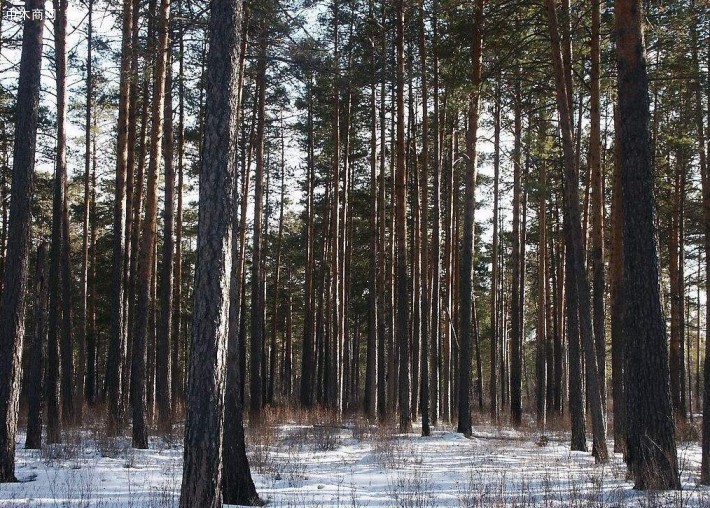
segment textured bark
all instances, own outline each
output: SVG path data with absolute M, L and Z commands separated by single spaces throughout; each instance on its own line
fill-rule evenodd
M 685 195 L 685 162 L 684 155 L 680 149 L 676 156 L 675 170 L 673 172 L 672 208 L 671 214 L 668 246 L 669 254 L 670 304 L 671 309 L 670 320 L 670 345 L 669 358 L 671 401 L 673 406 L 675 418 L 681 421 L 687 420 L 687 409 L 685 393 L 685 292 L 683 242 L 684 203 Z
M 79 324 L 78 330 L 80 346 L 80 351 L 84 351 L 84 356 L 79 365 L 78 378 L 84 379 L 83 390 L 83 398 L 90 404 L 94 404 L 95 388 L 95 360 L 89 346 L 91 341 L 93 347 L 94 339 L 88 339 L 88 324 L 89 320 L 88 311 L 89 246 L 90 240 L 89 234 L 90 220 L 91 185 L 92 137 L 93 75 L 92 71 L 93 27 L 93 0 L 88 0 L 86 80 L 85 135 L 84 174 L 83 218 L 82 223 L 82 259 L 80 281 L 80 301 Z
M 520 229 L 522 149 L 522 107 L 519 83 L 515 90 L 514 115 L 513 181 L 512 224 L 512 250 L 511 261 L 512 265 L 511 276 L 512 285 L 510 310 L 511 314 L 510 345 L 510 380 L 509 384 L 510 396 L 511 422 L 514 427 L 520 426 L 522 415 L 522 342 L 523 327 L 521 321 L 522 315 L 520 290 L 523 286 L 523 278 L 521 274 L 521 233 Z
M 493 421 L 497 422 L 499 417 L 498 398 L 498 350 L 500 341 L 498 311 L 499 303 L 498 298 L 499 276 L 499 234 L 498 230 L 499 214 L 499 190 L 500 168 L 501 99 L 500 85 L 497 83 L 495 93 L 494 128 L 494 146 L 493 207 L 492 242 L 491 259 L 492 259 L 490 316 L 491 320 L 490 361 L 490 410 Z
M 197 260 L 195 276 L 195 301 L 187 394 L 183 477 L 180 502 L 181 508 L 197 506 L 205 508 L 217 508 L 222 506 L 222 440 L 226 359 L 228 330 L 232 227 L 234 208 L 234 173 L 237 144 L 237 123 L 239 103 L 238 75 L 241 25 L 241 1 L 212 0 L 209 30 L 209 54 L 207 58 L 206 109 L 203 148 L 201 161 Z
M 371 48 L 370 103 L 370 120 L 371 124 L 370 141 L 370 196 L 369 225 L 370 231 L 368 285 L 368 325 L 364 404 L 366 414 L 372 421 L 376 416 L 377 409 L 378 339 L 378 227 L 377 161 L 377 73 L 375 40 L 373 36 Z M 373 16 L 374 1 L 370 1 L 370 16 Z
M 177 336 L 172 336 L 173 302 L 174 293 L 173 280 L 173 271 L 175 247 L 174 227 L 175 219 L 175 179 L 172 99 L 172 82 L 171 59 L 168 48 L 166 67 L 164 117 L 164 179 L 165 193 L 163 219 L 163 247 L 159 295 L 160 309 L 159 324 L 156 328 L 156 397 L 158 432 L 170 434 L 172 425 L 171 366 L 171 342 L 177 340 Z
M 62 421 L 70 425 L 81 422 L 81 404 L 75 401 L 77 391 L 75 385 L 71 310 L 72 280 L 70 266 L 70 254 L 67 193 L 67 155 L 66 128 L 67 106 L 66 85 L 67 63 L 66 40 L 67 18 L 67 4 L 65 0 L 54 0 L 55 15 L 54 24 L 57 115 L 57 138 L 55 172 L 55 187 L 53 199 L 53 228 L 58 227 L 61 231 L 52 240 L 57 242 L 57 250 L 60 275 L 59 276 L 61 296 L 55 295 L 60 306 L 61 324 L 54 331 L 50 330 L 50 338 L 53 334 L 60 343 L 60 372 Z M 83 386 L 83 379 L 78 383 Z M 80 386 L 79 395 L 83 392 Z
M 537 425 L 544 433 L 547 411 L 547 334 L 547 285 L 546 281 L 547 267 L 547 243 L 546 234 L 547 230 L 546 217 L 546 198 L 547 180 L 545 163 L 543 161 L 540 166 L 539 182 L 540 186 L 540 191 L 538 211 L 538 237 L 537 312 L 536 341 L 536 409 Z M 543 125 L 538 135 L 541 141 L 544 141 L 545 129 Z M 544 142 L 540 142 L 541 147 L 544 147 Z
M 591 235 L 590 240 L 589 263 L 591 267 L 592 289 L 592 313 L 594 342 L 596 350 L 598 374 L 602 404 L 605 412 L 607 394 L 606 385 L 606 356 L 605 311 L 604 298 L 605 292 L 604 253 L 604 240 L 603 236 L 604 212 L 603 179 L 601 155 L 600 69 L 600 6 L 601 0 L 592 0 L 591 66 L 590 79 L 591 91 L 590 104 L 590 150 L 589 154 Z
M 47 269 L 47 244 L 44 242 L 39 245 L 37 252 L 35 307 L 35 331 L 29 346 L 27 353 L 29 359 L 27 372 L 25 376 L 25 381 L 27 388 L 28 411 L 27 422 L 27 429 L 25 449 L 40 449 L 42 432 L 42 390 L 43 350 L 47 335 L 48 286 Z
M 458 403 L 458 421 L 457 430 L 467 436 L 471 434 L 471 413 L 470 402 L 471 380 L 471 347 L 473 327 L 473 270 L 475 211 L 475 195 L 477 172 L 477 139 L 480 110 L 480 101 L 482 77 L 483 12 L 484 0 L 476 0 L 474 7 L 474 25 L 472 45 L 472 62 L 471 81 L 472 91 L 469 96 L 468 113 L 468 124 L 466 134 L 466 143 L 467 161 L 465 175 L 463 241 L 461 258 L 460 295 L 459 358 L 458 366 L 459 380 L 457 393 Z
M 124 284 L 123 275 L 125 240 L 126 173 L 128 148 L 127 141 L 130 74 L 132 47 L 131 29 L 132 25 L 132 0 L 124 0 L 123 7 L 122 44 L 120 74 L 117 138 L 117 153 L 113 225 L 112 278 L 111 307 L 111 323 L 107 363 L 106 382 L 107 387 L 108 415 L 107 425 L 109 434 L 117 434 L 123 426 L 124 401 L 122 371 L 122 366 L 125 361 L 126 337 L 124 331 L 124 314 L 123 300 Z
M 14 139 L 10 210 L 5 269 L 3 275 L 3 290 L 0 296 L 0 349 L 4 352 L 0 357 L 0 483 L 15 481 L 15 441 L 18 419 L 19 394 L 21 375 L 21 355 L 23 347 L 24 325 L 32 217 L 31 207 L 34 188 L 34 172 L 42 55 L 43 15 L 37 20 L 24 20 L 17 100 L 15 132 L 25 134 Z M 43 2 L 36 0 L 26 0 L 24 8 L 29 11 L 36 9 L 43 11 Z
M 640 0 L 615 0 L 615 21 L 617 44 L 619 109 L 622 174 L 622 192 L 624 251 L 624 293 L 625 307 L 623 325 L 625 348 L 624 378 L 626 390 L 627 430 L 628 441 L 626 458 L 636 489 L 679 489 L 680 485 L 670 393 L 669 369 L 664 320 L 660 299 L 659 270 L 654 212 L 652 161 L 650 143 L 648 81 L 642 23 L 642 8 Z
M 312 95 L 309 90 L 312 86 L 312 77 L 309 77 L 308 85 L 309 89 L 308 98 L 309 97 L 307 116 L 307 164 L 308 168 L 307 181 L 307 199 L 306 212 L 307 216 L 306 237 L 306 262 L 304 302 L 304 320 L 302 361 L 300 395 L 300 402 L 303 407 L 311 407 L 315 402 L 315 376 L 316 372 L 315 341 L 314 298 L 313 294 L 315 261 L 314 250 L 314 196 L 315 178 L 313 108 Z
M 383 78 L 380 84 L 379 126 L 380 132 L 379 178 L 377 214 L 378 230 L 378 270 L 377 274 L 378 282 L 378 302 L 377 357 L 378 361 L 377 368 L 377 411 L 379 420 L 383 421 L 389 417 L 388 385 L 393 383 L 392 379 L 387 377 L 388 371 L 388 366 L 386 354 L 388 340 L 386 326 L 388 318 L 386 314 L 387 305 L 386 280 L 386 253 L 387 249 L 386 242 L 386 211 L 385 190 L 386 151 L 385 147 L 386 139 L 385 135 L 386 121 L 385 114 L 386 98 L 385 82 Z M 386 62 L 386 37 L 381 36 L 380 62 L 383 67 Z M 384 21 L 384 2 L 382 8 L 382 18 Z
M 274 294 L 272 298 L 271 317 L 269 368 L 270 375 L 268 379 L 267 398 L 268 403 L 273 405 L 275 401 L 275 395 L 277 392 L 277 374 L 278 370 L 277 365 L 278 352 L 277 345 L 277 336 L 279 321 L 279 305 L 280 301 L 279 296 L 281 280 L 282 249 L 283 239 L 285 187 L 285 153 L 283 133 L 283 118 L 281 124 L 281 162 L 280 169 L 281 175 L 279 211 L 279 221 L 277 237 L 274 285 Z
M 594 442 L 593 453 L 598 463 L 608 461 L 608 454 L 606 446 L 606 427 L 597 364 L 597 354 L 592 329 L 590 291 L 584 264 L 583 246 L 578 195 L 578 169 L 575 159 L 572 120 L 572 111 L 569 106 L 571 91 L 565 77 L 570 73 L 570 69 L 564 65 L 562 54 L 556 8 L 554 0 L 546 0 L 546 8 L 556 86 L 557 107 L 560 119 L 560 128 L 562 135 L 564 159 L 563 183 L 565 200 L 564 215 L 564 230 L 565 234 L 568 306 L 567 313 L 568 318 L 570 350 L 570 365 L 576 361 L 573 357 L 572 346 L 579 338 L 585 354 L 585 366 L 587 375 L 589 404 L 592 416 L 592 426 Z M 586 449 L 586 443 L 582 443 L 584 436 L 584 428 L 578 426 L 575 433 L 575 420 L 581 423 L 578 415 L 583 412 L 581 406 L 573 417 L 573 448 L 579 445 Z M 570 381 L 576 376 L 570 368 Z M 582 398 L 580 386 L 580 403 Z
M 620 131 L 620 122 L 617 109 L 614 113 L 615 134 L 614 167 L 611 214 L 611 243 L 609 280 L 610 290 L 610 303 L 612 370 L 612 393 L 614 406 L 613 432 L 614 436 L 614 451 L 618 453 L 624 453 L 626 449 L 626 425 L 624 389 L 624 354 L 623 315 L 624 311 L 623 282 L 624 275 L 623 246 L 622 175 L 622 166 L 619 135 Z
M 182 348 L 181 326 L 182 320 L 182 246 L 183 199 L 184 171 L 185 122 L 184 113 L 184 28 L 180 30 L 178 54 L 179 58 L 178 95 L 179 102 L 178 109 L 178 142 L 177 149 L 178 153 L 177 176 L 177 197 L 175 223 L 175 251 L 173 267 L 174 287 L 172 318 L 171 324 L 172 328 L 171 334 L 172 338 L 171 359 L 171 392 L 173 412 L 184 398 L 183 389 L 183 367 L 180 363 Z M 178 6 L 178 12 L 181 13 L 181 1 Z
M 398 394 L 399 427 L 401 432 L 408 432 L 411 428 L 409 348 L 408 324 L 409 315 L 409 303 L 407 283 L 407 223 L 406 212 L 407 208 L 406 191 L 405 141 L 404 108 L 404 0 L 398 0 L 396 4 L 396 127 L 396 165 L 395 178 L 396 216 L 395 220 L 396 230 L 396 302 L 397 306 L 396 321 L 396 341 L 399 347 L 398 358 L 399 381 Z
M 428 103 L 426 43 L 424 1 L 419 3 L 419 46 L 421 71 L 422 121 L 422 140 L 420 189 L 421 195 L 420 201 L 421 215 L 420 223 L 421 237 L 421 252 L 420 297 L 422 301 L 421 328 L 421 400 L 422 436 L 430 436 L 430 363 L 430 344 L 434 344 L 430 328 L 430 312 L 431 304 L 429 292 L 429 265 L 428 212 L 429 208 L 428 201 L 429 175 L 428 171 L 429 159 L 428 145 L 429 141 L 429 132 Z
M 430 384 L 431 396 L 431 425 L 437 425 L 440 412 L 440 378 L 441 323 L 441 191 L 441 153 L 439 113 L 439 83 L 438 60 L 438 1 L 433 0 L 431 21 L 432 27 L 432 54 L 433 118 L 432 135 L 433 147 L 433 174 L 432 197 L 433 215 L 431 251 L 431 320 L 430 324 L 431 334 L 431 355 L 430 366 L 431 380 Z
M 223 449 L 222 459 L 224 464 L 223 489 L 223 502 L 228 503 L 246 505 L 260 502 L 252 479 L 246 454 L 243 420 L 244 396 L 244 384 L 246 365 L 246 336 L 240 333 L 241 325 L 244 321 L 244 275 L 247 204 L 247 199 L 249 184 L 249 167 L 245 159 L 239 184 L 236 179 L 233 190 L 235 203 L 239 202 L 240 214 L 235 213 L 232 219 L 232 278 L 230 282 L 229 319 L 225 404 L 224 410 Z M 244 62 L 247 40 L 242 34 L 238 75 L 238 125 L 243 113 L 243 97 Z
M 267 41 L 263 26 L 259 41 L 259 55 L 257 65 L 256 83 L 258 95 L 256 141 L 256 164 L 254 198 L 254 225 L 251 276 L 251 317 L 250 370 L 250 417 L 256 421 L 259 417 L 264 400 L 262 367 L 264 340 L 264 290 L 263 273 L 261 269 L 263 257 L 262 225 L 264 202 L 264 151 L 266 66 Z
M 131 370 L 133 422 L 133 446 L 137 448 L 148 448 L 147 412 L 151 406 L 148 402 L 148 390 L 150 384 L 147 379 L 151 372 L 146 372 L 146 357 L 150 350 L 147 345 L 150 328 L 149 316 L 154 310 L 155 299 L 151 296 L 156 261 L 155 257 L 157 230 L 157 207 L 158 175 L 162 152 L 163 136 L 163 123 L 169 42 L 170 0 L 161 0 L 157 29 L 158 39 L 156 47 L 157 53 L 154 72 L 150 143 L 151 149 L 148 171 L 146 175 L 146 192 L 145 215 L 142 222 L 137 271 L 138 295 Z M 161 353 L 165 356 L 162 360 L 167 362 L 167 346 Z

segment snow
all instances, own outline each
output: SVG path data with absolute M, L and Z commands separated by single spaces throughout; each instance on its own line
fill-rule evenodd
M 484 425 L 474 427 L 474 435 L 470 440 L 441 426 L 425 439 L 414 433 L 403 435 L 353 422 L 342 425 L 269 425 L 248 431 L 248 446 L 253 475 L 260 496 L 273 507 L 405 507 L 544 506 L 548 507 L 589 506 L 710 506 L 710 489 L 696 485 L 700 464 L 700 446 L 696 443 L 679 443 L 678 452 L 684 491 L 664 493 L 634 491 L 626 476 L 622 457 L 616 454 L 609 464 L 597 466 L 589 453 L 569 451 L 568 434 L 561 432 L 546 433 L 549 441 L 543 446 L 535 431 L 517 431 Z M 134 450 L 126 437 L 114 441 L 93 430 L 70 435 L 67 443 L 37 451 L 23 449 L 24 435 L 18 435 L 16 474 L 22 483 L 0 485 L 0 507 L 18 506 L 113 507 L 157 508 L 177 506 L 182 468 L 181 439 L 151 438 L 150 450 Z

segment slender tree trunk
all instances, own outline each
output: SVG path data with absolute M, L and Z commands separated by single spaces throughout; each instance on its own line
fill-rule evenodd
M 128 150 L 127 138 L 128 130 L 128 116 L 131 57 L 133 51 L 131 34 L 132 24 L 132 0 L 124 0 L 119 95 L 116 174 L 114 204 L 112 270 L 111 315 L 111 323 L 106 377 L 108 408 L 107 428 L 110 435 L 118 434 L 123 426 L 124 398 L 122 391 L 122 365 L 125 359 L 126 336 L 124 332 L 124 313 L 123 300 L 124 284 L 123 275 L 125 240 L 126 173 Z
M 500 144 L 501 122 L 500 86 L 497 81 L 495 90 L 494 121 L 494 156 L 493 163 L 494 167 L 493 186 L 492 252 L 491 256 L 492 262 L 490 315 L 491 323 L 490 358 L 490 402 L 491 416 L 494 422 L 498 422 L 499 415 L 498 402 L 498 351 L 500 338 L 498 333 L 499 329 L 498 308 L 499 265 L 498 261 L 499 253 L 499 234 L 498 230 L 499 214 L 499 191 L 500 169 Z
M 610 302 L 612 369 L 612 390 L 614 409 L 613 431 L 614 435 L 614 451 L 618 453 L 626 453 L 626 426 L 624 388 L 624 353 L 623 316 L 624 311 L 623 296 L 624 263 L 623 258 L 623 246 L 622 173 L 620 145 L 620 121 L 617 108 L 614 112 L 615 136 L 615 158 L 613 180 L 611 215 L 611 244 L 609 278 L 610 292 Z
M 441 338 L 441 244 L 441 153 L 439 111 L 439 83 L 438 60 L 438 0 L 433 0 L 431 20 L 433 36 L 432 41 L 433 95 L 433 127 L 432 131 L 433 149 L 433 175 L 432 198 L 433 211 L 431 266 L 431 320 L 430 325 L 431 335 L 430 352 L 431 350 L 430 369 L 431 379 L 430 384 L 431 398 L 431 422 L 433 426 L 438 424 L 440 403 L 440 360 Z
M 371 47 L 371 63 L 370 106 L 371 123 L 370 142 L 370 216 L 369 220 L 370 236 L 370 242 L 368 282 L 368 327 L 364 406 L 367 417 L 373 421 L 376 416 L 377 408 L 378 356 L 378 223 L 377 163 L 377 76 L 375 40 L 373 36 Z M 369 14 L 371 18 L 374 14 L 374 1 L 371 1 Z
M 385 79 L 381 80 L 380 87 L 379 126 L 380 130 L 379 177 L 377 214 L 378 228 L 378 270 L 377 275 L 378 281 L 377 288 L 378 292 L 377 365 L 377 405 L 378 419 L 383 422 L 388 416 L 389 402 L 387 398 L 389 393 L 389 385 L 393 383 L 392 379 L 388 378 L 387 345 L 388 340 L 386 326 L 388 319 L 387 313 L 386 272 L 387 268 L 386 261 L 386 224 L 387 220 L 385 196 L 386 186 L 385 178 L 386 162 L 386 137 L 385 133 L 386 123 L 385 111 L 386 105 Z M 386 63 L 386 38 L 383 34 L 381 41 L 380 63 L 383 68 Z M 384 3 L 382 3 L 382 19 L 384 22 L 385 14 Z
M 91 127 L 93 91 L 92 74 L 93 0 L 89 0 L 88 5 L 86 85 L 85 135 L 83 216 L 82 225 L 82 260 L 80 280 L 80 297 L 79 334 L 80 352 L 84 352 L 84 357 L 81 359 L 78 378 L 84 380 L 82 396 L 89 404 L 93 404 L 95 383 L 93 367 L 88 364 L 90 354 L 88 353 L 89 343 L 87 335 L 88 315 L 88 276 L 89 254 L 89 209 L 91 193 L 91 142 L 92 136 Z
M 172 77 L 170 47 L 168 42 L 166 69 L 164 116 L 164 180 L 165 192 L 163 222 L 163 247 L 159 296 L 160 305 L 159 324 L 156 328 L 157 335 L 156 348 L 156 396 L 158 419 L 158 432 L 170 434 L 172 425 L 171 366 L 171 341 L 176 341 L 177 337 L 172 335 L 173 303 L 174 292 L 173 279 L 175 244 L 174 230 L 175 218 L 175 178 L 172 98 Z
M 591 248 L 589 253 L 593 291 L 592 292 L 592 308 L 594 343 L 596 348 L 598 375 L 603 409 L 606 413 L 606 346 L 604 304 L 605 288 L 604 261 L 604 241 L 603 234 L 604 212 L 603 177 L 601 155 L 600 71 L 600 6 L 601 0 L 592 0 L 591 66 L 590 81 L 591 87 L 590 110 L 590 140 L 589 165 L 591 197 Z
M 523 327 L 521 321 L 522 315 L 520 290 L 523 286 L 523 278 L 521 274 L 521 240 L 520 221 L 521 199 L 522 141 L 522 106 L 520 94 L 520 87 L 518 83 L 515 89 L 514 116 L 514 138 L 513 161 L 514 174 L 513 193 L 512 228 L 512 253 L 511 260 L 512 264 L 511 319 L 510 344 L 510 398 L 511 420 L 514 427 L 520 427 L 522 414 L 522 340 Z
M 404 4 L 403 0 L 398 0 L 396 4 L 396 111 L 397 118 L 396 127 L 396 167 L 395 178 L 396 214 L 395 222 L 396 226 L 396 302 L 397 306 L 396 321 L 397 325 L 396 340 L 399 346 L 399 382 L 398 393 L 399 427 L 401 432 L 408 432 L 411 428 L 409 352 L 408 319 L 409 302 L 407 283 L 407 222 L 406 212 L 407 202 L 406 197 L 407 185 L 405 160 L 404 89 Z
M 421 252 L 420 297 L 422 301 L 421 330 L 421 396 L 422 436 L 430 436 L 430 344 L 436 344 L 429 328 L 431 303 L 429 292 L 429 267 L 428 212 L 429 208 L 428 199 L 429 175 L 428 171 L 429 159 L 428 145 L 429 130 L 428 105 L 429 95 L 427 85 L 427 70 L 425 21 L 425 12 L 422 0 L 419 5 L 420 22 L 419 27 L 419 46 L 421 66 L 422 123 L 421 176 L 420 180 L 421 196 L 420 200 L 421 214 Z
M 555 3 L 553 0 L 546 0 L 546 5 L 556 86 L 557 104 L 563 141 L 564 161 L 565 227 L 566 259 L 568 271 L 567 279 L 569 340 L 571 344 L 576 343 L 578 335 L 585 352 L 585 366 L 587 374 L 589 403 L 592 415 L 592 425 L 594 441 L 593 453 L 597 462 L 605 462 L 609 459 L 606 447 L 606 427 L 597 364 L 597 354 L 592 331 L 590 292 L 584 263 L 578 194 L 578 169 L 575 162 L 572 120 L 572 111 L 569 106 L 571 90 L 565 78 L 570 72 L 570 68 L 565 68 L 562 55 Z M 584 428 L 580 426 L 576 435 L 573 428 L 573 448 L 583 440 Z M 574 420 L 579 420 L 579 414 L 584 410 L 580 407 Z M 570 362 L 576 361 L 570 348 Z M 570 374 L 571 379 L 577 375 Z M 580 439 L 578 443 L 575 435 Z
M 279 223 L 277 237 L 274 285 L 274 294 L 272 299 L 271 320 L 271 327 L 269 367 L 270 374 L 268 382 L 267 399 L 270 404 L 274 404 L 277 391 L 277 384 L 276 379 L 278 370 L 277 367 L 277 335 L 279 320 L 279 295 L 281 279 L 282 246 L 283 238 L 284 217 L 285 181 L 285 155 L 283 125 L 283 118 L 281 124 L 281 185 L 279 209 Z
M 172 407 L 173 413 L 183 399 L 183 380 L 182 371 L 183 367 L 180 363 L 181 350 L 182 294 L 182 233 L 183 211 L 184 162 L 185 140 L 184 99 L 184 27 L 180 26 L 180 31 L 178 52 L 179 56 L 178 107 L 178 137 L 177 194 L 177 205 L 175 221 L 175 251 L 173 267 L 174 287 L 173 304 L 171 326 L 172 347 L 171 352 L 171 389 Z M 178 15 L 181 15 L 181 1 L 178 7 Z
M 547 356 L 547 285 L 546 281 L 547 267 L 547 244 L 546 233 L 547 229 L 546 218 L 547 179 L 545 163 L 541 162 L 540 168 L 539 183 L 540 183 L 538 215 L 538 277 L 536 347 L 536 395 L 537 425 L 544 433 L 547 411 L 547 368 L 546 364 Z M 541 141 L 540 146 L 544 147 L 545 128 L 543 124 L 538 135 Z
M 146 181 L 146 194 L 145 215 L 142 222 L 137 274 L 138 280 L 138 298 L 132 359 L 131 378 L 134 385 L 132 405 L 133 409 L 133 446 L 137 448 L 148 448 L 147 411 L 147 387 L 146 364 L 147 341 L 149 333 L 149 314 L 155 301 L 152 297 L 151 285 L 154 277 L 157 228 L 157 206 L 158 176 L 163 140 L 163 123 L 169 43 L 170 0 L 161 0 L 157 31 L 158 35 L 156 65 L 154 73 L 154 82 L 151 118 L 151 152 Z M 164 347 L 160 350 L 164 357 L 162 361 L 167 362 L 168 343 L 169 338 L 166 334 Z M 167 406 L 167 414 L 162 423 L 169 427 L 169 401 L 164 401 Z M 164 388 L 169 391 L 166 377 Z
M 472 91 L 469 96 L 468 113 L 468 128 L 466 134 L 466 144 L 467 160 L 465 176 L 465 194 L 462 255 L 461 260 L 460 297 L 460 309 L 458 382 L 458 423 L 457 430 L 467 436 L 471 434 L 471 413 L 470 402 L 471 380 L 471 335 L 473 328 L 472 314 L 473 310 L 473 271 L 475 212 L 475 195 L 477 171 L 477 144 L 482 76 L 482 64 L 484 5 L 484 0 L 476 0 L 474 7 L 474 26 L 472 46 L 472 64 L 471 81 Z
M 259 56 L 257 66 L 256 86 L 258 94 L 256 148 L 256 165 L 254 199 L 254 226 L 251 275 L 251 333 L 250 356 L 250 417 L 256 421 L 259 417 L 263 403 L 263 384 L 262 369 L 264 338 L 263 334 L 264 320 L 263 283 L 261 266 L 263 256 L 262 223 L 264 203 L 264 148 L 265 126 L 265 104 L 267 36 L 262 25 L 259 43 Z
M 308 94 L 309 99 L 307 117 L 307 164 L 308 168 L 307 183 L 307 201 L 306 212 L 307 216 L 306 237 L 306 261 L 304 311 L 304 329 L 301 377 L 300 398 L 301 406 L 310 407 L 315 404 L 315 387 L 314 378 L 316 373 L 315 342 L 314 297 L 313 293 L 315 261 L 314 256 L 314 196 L 315 178 L 313 108 L 311 88 L 313 76 L 308 77 Z
M 27 355 L 29 359 L 28 366 L 28 371 L 25 376 L 26 380 L 28 405 L 27 428 L 25 449 L 41 449 L 42 421 L 42 374 L 44 357 L 43 350 L 47 335 L 48 286 L 47 269 L 47 242 L 42 242 L 39 246 L 37 252 L 36 285 L 35 328 L 35 332 L 30 343 Z

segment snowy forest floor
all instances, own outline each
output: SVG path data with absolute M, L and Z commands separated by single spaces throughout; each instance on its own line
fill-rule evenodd
M 336 422 L 320 414 L 320 418 L 271 415 L 257 428 L 247 429 L 247 446 L 254 478 L 260 497 L 272 507 L 388 507 L 403 508 L 505 506 L 526 507 L 661 507 L 710 506 L 710 488 L 699 487 L 700 448 L 697 441 L 677 444 L 684 491 L 665 493 L 633 491 L 620 455 L 615 455 L 609 464 L 596 466 L 590 453 L 569 452 L 569 431 L 548 431 L 545 439 L 531 427 L 518 431 L 483 423 L 474 425 L 474 435 L 470 440 L 444 426 L 437 427 L 430 438 L 421 438 L 416 425 L 412 434 L 402 435 L 389 428 L 369 426 L 359 419 Z M 44 447 L 42 451 L 24 450 L 24 435 L 18 435 L 17 474 L 22 483 L 0 485 L 0 507 L 26 506 L 167 508 L 177 507 L 182 470 L 182 441 L 179 427 L 172 438 L 152 437 L 149 451 L 130 448 L 130 438 L 106 438 L 98 426 L 92 430 L 72 431 L 64 444 Z

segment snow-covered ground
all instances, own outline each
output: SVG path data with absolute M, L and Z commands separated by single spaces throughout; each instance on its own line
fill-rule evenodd
M 625 468 L 620 456 L 614 456 L 610 464 L 597 467 L 589 453 L 570 452 L 566 433 L 548 433 L 549 441 L 543 444 L 535 431 L 519 432 L 487 426 L 476 426 L 471 440 L 442 428 L 426 439 L 415 434 L 399 435 L 356 422 L 339 425 L 266 425 L 248 433 L 249 451 L 255 482 L 261 497 L 273 507 L 397 507 L 401 508 L 503 506 L 595 507 L 642 506 L 710 506 L 710 489 L 696 485 L 700 463 L 700 449 L 697 444 L 679 443 L 679 455 L 684 491 L 671 493 L 642 493 L 634 491 L 625 477 Z M 152 438 L 149 451 L 131 449 L 129 439 L 110 440 L 87 430 L 68 439 L 70 443 L 36 452 L 23 449 L 24 436 L 18 436 L 17 474 L 22 483 L 0 485 L 0 506 L 133 507 L 177 507 L 182 465 L 181 439 Z

